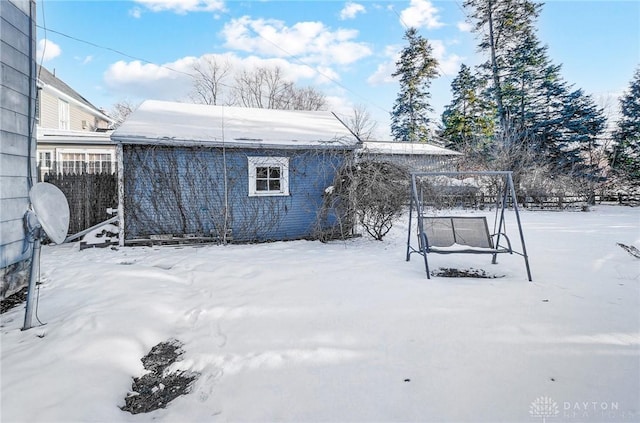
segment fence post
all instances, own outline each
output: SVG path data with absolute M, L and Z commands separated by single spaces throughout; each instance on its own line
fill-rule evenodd
M 123 155 L 123 145 L 118 142 L 116 149 L 117 168 L 116 173 L 117 177 L 116 186 L 118 202 L 118 215 L 119 219 L 118 221 L 119 231 L 119 246 L 123 247 L 125 240 L 125 233 L 124 226 L 125 228 L 124 211 L 124 178 Z

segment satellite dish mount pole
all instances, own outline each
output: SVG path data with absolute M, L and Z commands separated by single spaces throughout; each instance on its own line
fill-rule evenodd
M 33 186 L 29 192 L 29 198 L 31 202 L 31 207 L 24 215 L 28 241 L 33 244 L 27 300 L 24 324 L 22 330 L 29 330 L 32 326 L 33 305 L 36 285 L 39 278 L 41 243 L 46 234 L 55 244 L 62 244 L 67 236 L 70 214 L 67 200 L 62 191 L 52 184 L 41 182 Z
M 26 305 L 24 324 L 22 330 L 27 330 L 33 327 L 32 325 L 33 307 L 35 292 L 35 288 L 39 278 L 39 274 L 41 246 L 41 241 L 43 234 L 42 226 L 40 224 L 36 215 L 30 210 L 25 217 L 27 222 L 29 241 L 33 243 L 32 257 L 31 259 L 29 285 L 28 286 Z

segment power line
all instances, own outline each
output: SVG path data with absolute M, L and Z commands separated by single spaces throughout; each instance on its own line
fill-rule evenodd
M 249 25 L 248 28 L 252 33 L 261 38 L 283 52 L 287 58 L 307 67 L 317 74 L 325 78 L 346 91 L 352 94 L 386 113 L 389 113 L 388 109 L 384 108 L 328 75 L 322 72 L 302 59 L 291 53 L 276 43 L 262 35 Z M 168 70 L 195 78 L 194 74 L 178 70 L 168 66 L 155 63 L 141 57 L 135 56 L 114 48 L 101 45 L 58 31 L 48 28 L 45 26 L 37 25 L 38 28 L 43 29 L 45 33 L 50 32 L 75 41 L 97 48 L 113 52 L 124 57 L 160 67 Z M 221 85 L 230 87 L 222 83 Z
M 38 25 L 36 27 L 43 29 L 45 33 L 50 32 L 78 42 L 79 42 L 98 48 L 112 52 L 125 57 L 145 63 L 155 65 L 162 68 L 178 73 L 193 77 L 194 75 L 189 73 L 174 69 L 168 66 L 164 65 L 158 65 L 148 60 L 128 54 L 122 51 L 109 47 L 104 46 L 85 40 L 84 40 L 58 31 Z

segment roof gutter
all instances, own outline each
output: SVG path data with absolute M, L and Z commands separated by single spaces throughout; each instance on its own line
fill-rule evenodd
M 283 144 L 266 141 L 257 141 L 245 142 L 234 140 L 213 140 L 209 141 L 197 140 L 188 140 L 172 138 L 160 138 L 152 139 L 144 137 L 139 137 L 111 135 L 111 140 L 116 143 L 124 145 L 149 145 L 179 147 L 233 148 L 242 149 L 268 149 L 291 150 L 354 150 L 359 148 L 359 144 L 344 144 L 338 141 L 318 141 L 313 144 L 306 143 L 296 144 L 289 143 Z

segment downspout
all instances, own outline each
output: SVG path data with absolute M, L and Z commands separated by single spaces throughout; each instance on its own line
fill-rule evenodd
M 29 191 L 33 185 L 33 176 L 32 161 L 34 158 L 32 153 L 35 122 L 34 110 L 37 99 L 34 98 L 35 75 L 35 70 L 36 62 L 33 49 L 34 43 L 34 12 L 35 2 L 32 0 L 29 1 L 29 16 L 30 20 L 29 25 L 29 87 L 28 91 L 29 95 L 28 120 L 28 136 L 27 171 L 28 185 Z
M 228 210 L 229 206 L 228 201 L 228 175 L 227 168 L 226 151 L 224 129 L 224 105 L 221 110 L 222 117 L 221 119 L 222 141 L 223 170 L 224 176 L 224 221 L 222 240 L 223 245 L 226 245 L 228 242 L 227 238 L 228 230 L 228 216 L 229 218 Z

